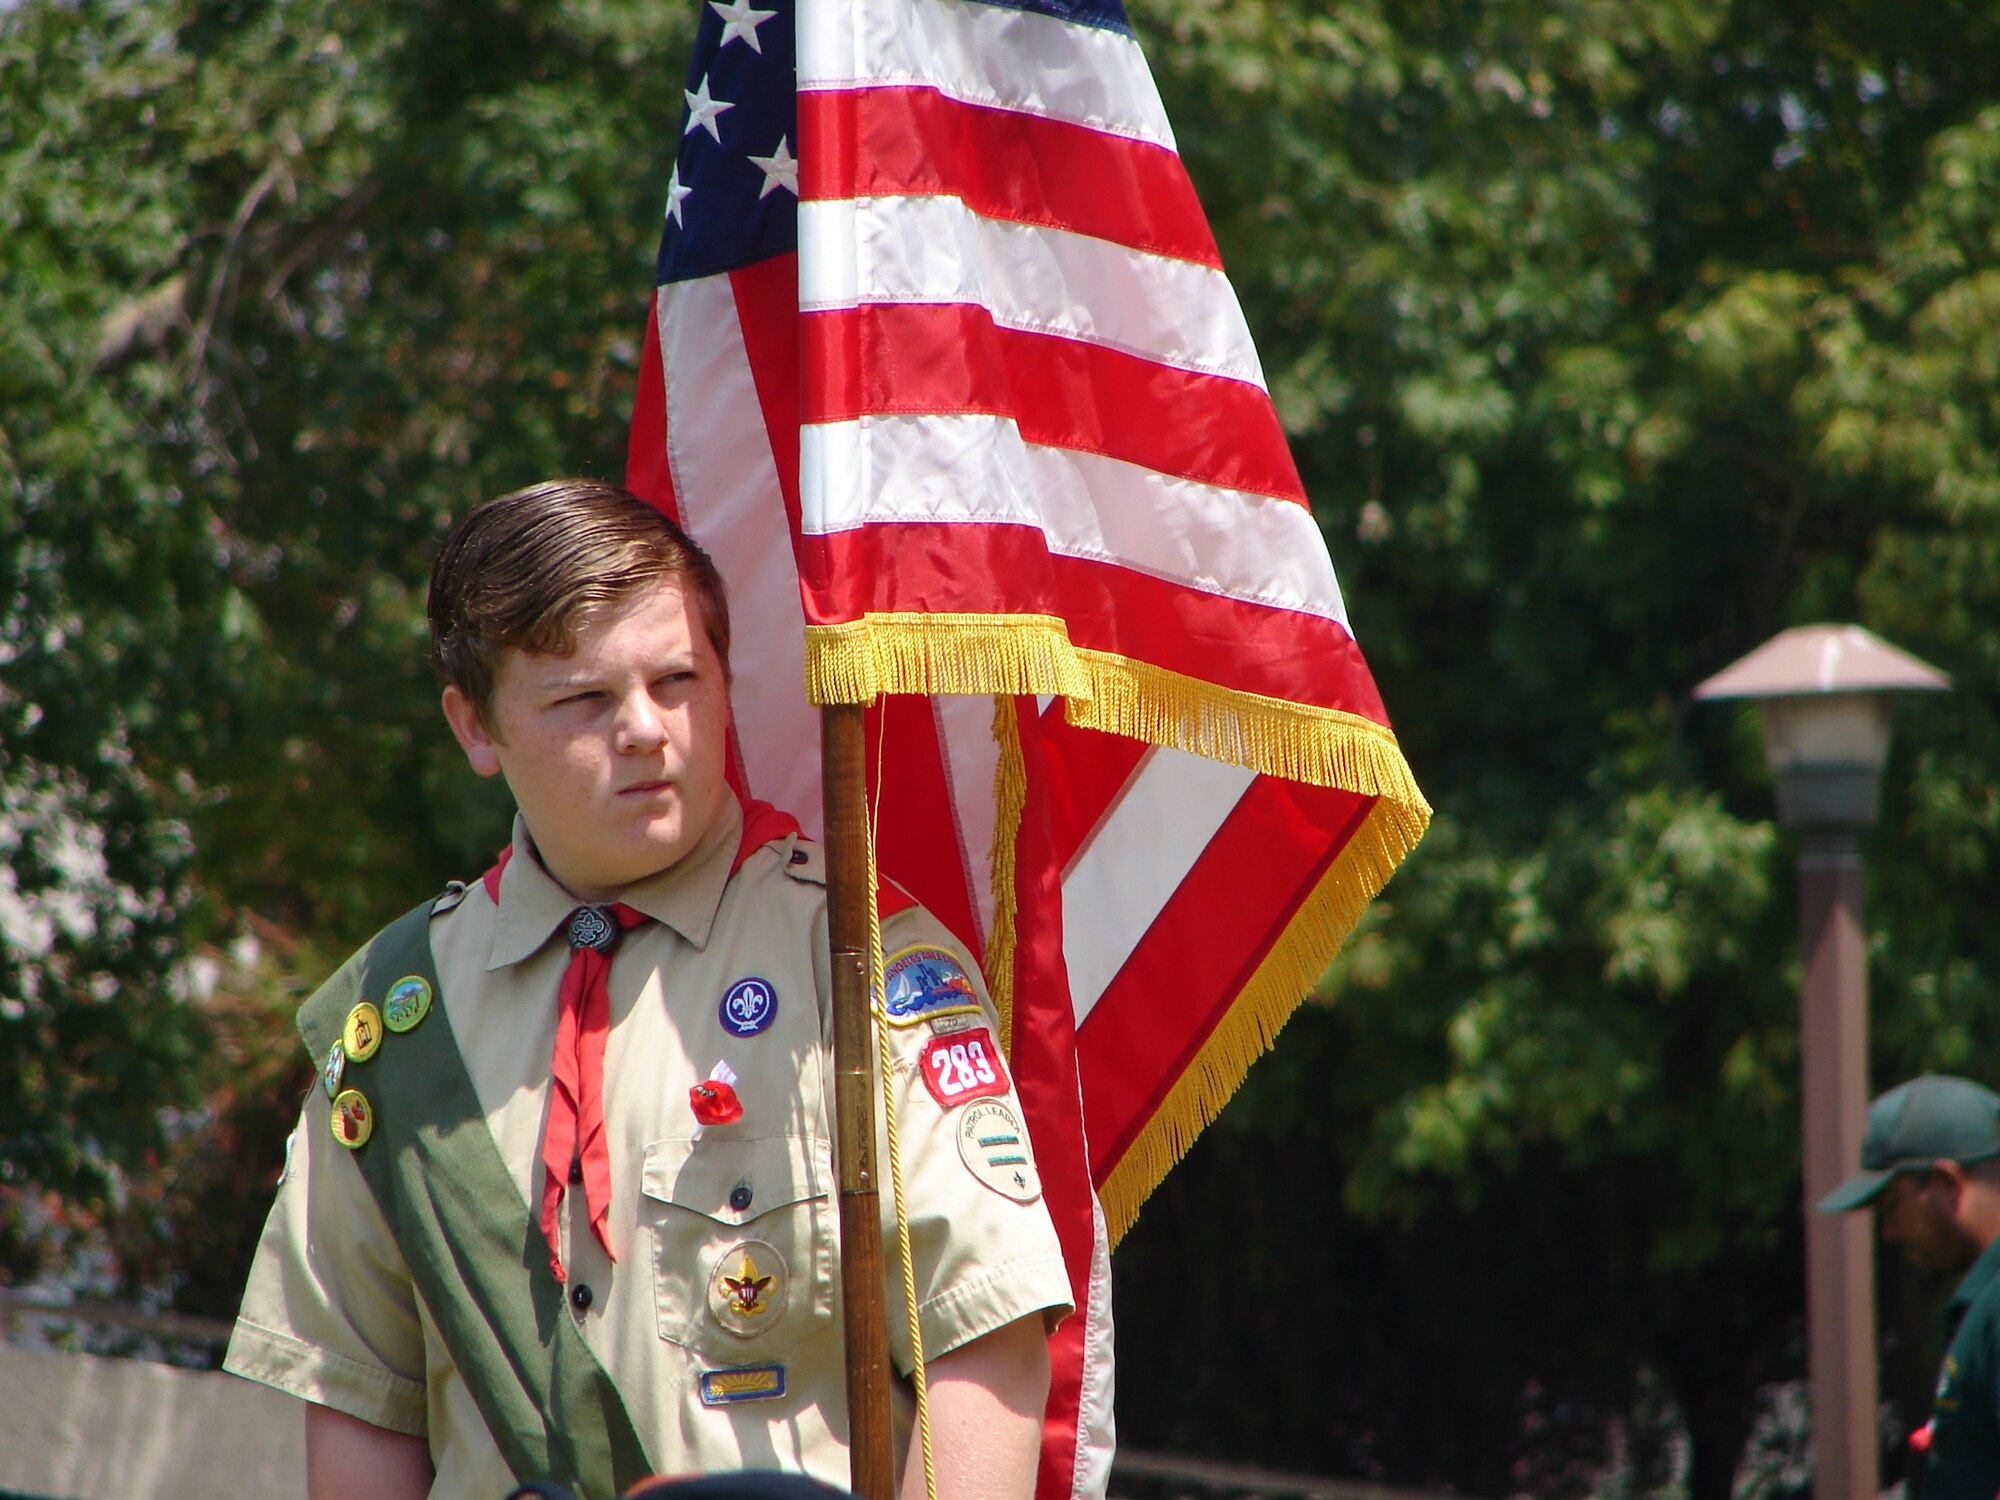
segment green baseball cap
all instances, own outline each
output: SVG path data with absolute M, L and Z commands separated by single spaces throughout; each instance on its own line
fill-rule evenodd
M 1819 1212 L 1838 1213 L 1869 1206 L 1897 1173 L 1926 1170 L 1938 1159 L 1970 1164 L 2000 1155 L 2000 1094 L 1969 1080 L 1953 1076 L 1925 1075 L 1889 1090 L 1870 1104 L 1862 1146 L 1860 1169 L 1818 1202 Z

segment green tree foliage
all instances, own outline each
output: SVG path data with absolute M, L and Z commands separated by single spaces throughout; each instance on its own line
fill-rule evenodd
M 1884 823 L 1870 844 L 1877 1082 L 1936 1066 L 2000 1080 L 1994 885 L 2000 407 L 2000 11 L 1966 0 L 1923 8 L 1746 0 L 1138 0 L 1133 11 L 1255 332 L 1369 655 L 1439 820 L 1310 1006 L 1121 1251 L 1123 1427 L 1135 1441 L 1492 1492 L 1580 1490 L 1608 1463 L 1615 1432 L 1640 1479 L 1665 1472 L 1646 1435 L 1684 1425 L 1697 1497 L 1726 1493 L 1766 1387 L 1801 1370 L 1792 878 L 1747 714 L 1689 704 L 1690 686 L 1787 623 L 1853 618 L 1952 671 L 1959 691 L 1903 710 Z M 554 472 L 616 473 L 693 5 L 633 1 L 33 0 L 0 12 L 0 1186 L 0 1252 L 15 1276 L 47 1257 L 50 1228 L 109 1220 L 126 1271 L 201 1311 L 225 1311 L 296 1089 L 283 1003 L 221 954 L 244 931 L 300 983 L 426 884 L 481 868 L 505 832 L 502 806 L 456 766 L 421 655 L 423 574 L 441 526 L 472 500 Z
M 1331 7 L 1160 2 L 1147 8 L 1170 105 L 1248 307 L 1373 664 L 1439 822 L 1328 980 L 1329 1007 L 1299 1021 L 1175 1192 L 1234 1192 L 1191 1212 L 1250 1216 L 1264 1232 L 1238 1251 L 1249 1287 L 1307 1284 L 1243 1358 L 1262 1369 L 1304 1345 L 1323 1351 L 1323 1372 L 1269 1418 L 1296 1463 L 1336 1448 L 1357 1468 L 1499 1492 L 1583 1487 L 1605 1463 L 1611 1419 L 1671 1404 L 1692 1439 L 1692 1493 L 1726 1494 L 1766 1383 L 1801 1371 L 1793 880 L 1747 713 L 1690 705 L 1689 688 L 1784 625 L 1856 619 L 1950 670 L 1960 689 L 1946 701 L 1903 706 L 1884 823 L 1871 842 L 1876 1081 L 1943 1066 L 1994 1079 L 1993 792 L 1993 378 L 1995 13 L 1988 8 L 1799 7 L 1685 1 Z M 1283 1207 L 1240 1205 L 1246 1155 L 1305 1153 L 1321 1170 Z M 1149 1215 L 1126 1252 L 1126 1290 L 1153 1277 L 1180 1228 Z M 1544 1467 L 1563 1426 L 1594 1432 L 1558 1472 Z M 1330 1437 L 1323 1413 L 1329 1383 L 1361 1416 Z M 1146 1384 L 1127 1431 L 1177 1398 Z M 1331 1252 L 1324 1224 L 1372 1226 Z M 1186 1408 L 1228 1400 L 1200 1381 Z

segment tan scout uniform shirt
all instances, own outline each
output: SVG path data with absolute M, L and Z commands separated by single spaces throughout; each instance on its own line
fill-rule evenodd
M 696 853 L 623 897 L 654 920 L 627 931 L 610 969 L 605 1088 L 612 1179 L 608 1258 L 588 1228 L 582 1184 L 572 1184 L 563 1207 L 571 1315 L 619 1389 L 655 1467 L 665 1473 L 761 1466 L 805 1470 L 840 1485 L 848 1482 L 835 1187 L 831 1163 L 832 1074 L 825 902 L 819 850 L 788 839 L 755 852 L 731 875 L 742 823 L 735 804 Z M 441 1500 L 493 1500 L 514 1485 L 356 1164 L 331 1132 L 325 1090 L 309 1093 L 250 1278 L 224 1368 L 394 1431 L 428 1437 Z M 1030 1168 L 977 1174 L 957 1141 L 965 1122 L 994 1099 L 942 1107 L 917 1076 L 933 1023 L 914 1017 L 893 1029 L 895 1092 L 924 1344 L 931 1359 L 1031 1312 L 1069 1308 L 1068 1279 Z M 443 1002 L 495 1139 L 520 1191 L 525 1234 L 540 1200 L 540 1146 L 561 976 L 570 956 L 561 931 L 577 903 L 541 869 L 518 822 L 497 905 L 481 884 L 429 926 Z M 703 1372 L 782 1365 L 783 1396 L 704 1406 L 699 1387 Z M 878 1128 L 893 1358 L 907 1371 L 910 1356 L 884 1141 Z M 688 1090 L 725 1061 L 735 1072 L 743 1119 L 697 1132 Z M 733 1037 L 718 1016 L 722 997 L 744 978 L 763 979 L 778 1001 L 767 1030 Z M 884 921 L 885 954 L 919 943 L 959 951 L 936 919 L 914 908 Z M 745 1314 L 722 1281 L 744 1278 L 746 1254 L 756 1279 L 774 1277 Z M 995 1026 L 982 989 L 979 1014 L 936 1024 Z

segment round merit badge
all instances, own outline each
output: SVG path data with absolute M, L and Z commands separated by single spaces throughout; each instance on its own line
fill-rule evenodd
M 916 946 L 904 949 L 889 958 L 885 966 L 883 1002 L 888 1020 L 895 1026 L 909 1026 L 929 1017 L 979 1011 L 978 997 L 966 973 L 953 953 L 933 946 Z
M 343 1030 L 343 1042 L 350 1061 L 358 1063 L 367 1061 L 379 1050 L 384 1034 L 384 1028 L 381 1013 L 374 1004 L 365 1001 L 356 1005 L 347 1016 Z
M 980 1182 L 1004 1196 L 1023 1204 L 1040 1197 L 1041 1188 L 1024 1127 L 1010 1104 L 999 1100 L 984 1100 L 967 1105 L 957 1128 L 958 1150 L 967 1168 Z
M 331 1128 L 337 1140 L 348 1149 L 357 1149 L 366 1143 L 372 1133 L 374 1119 L 372 1107 L 359 1090 L 347 1089 L 333 1100 L 331 1115 Z
M 774 988 L 764 979 L 752 977 L 740 980 L 730 987 L 720 1002 L 718 1013 L 721 1024 L 731 1035 L 741 1038 L 753 1036 L 767 1029 L 775 1018 L 778 1002 Z
M 331 1045 L 323 1070 L 323 1082 L 328 1098 L 334 1098 L 339 1094 L 347 1060 L 344 1042 L 337 1038 Z
M 389 1030 L 401 1034 L 412 1030 L 429 1012 L 432 1002 L 432 987 L 423 977 L 411 975 L 400 979 L 392 986 L 383 1002 L 382 1009 L 385 1023 Z
M 789 1291 L 789 1269 L 777 1249 L 765 1241 L 742 1241 L 722 1253 L 710 1278 L 709 1307 L 717 1322 L 732 1333 L 747 1339 L 767 1329 L 783 1311 Z

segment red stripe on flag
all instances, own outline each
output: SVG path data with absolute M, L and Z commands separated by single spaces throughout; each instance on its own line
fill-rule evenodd
M 796 253 L 763 260 L 729 274 L 745 349 L 776 468 L 790 530 L 796 540 L 802 523 L 799 484 L 799 438 L 798 269 Z M 723 435 L 707 434 L 709 442 Z
M 879 699 L 866 716 L 866 761 L 869 796 L 877 814 L 877 855 L 880 868 L 893 874 L 983 964 L 985 943 L 976 917 L 952 790 L 931 699 L 893 694 Z
M 677 515 L 666 446 L 666 404 L 655 291 L 648 301 L 644 346 L 642 352 L 628 444 L 626 487 L 672 516 Z
M 1062 897 L 1057 875 L 1060 866 L 1050 842 L 1055 827 L 1044 815 L 1054 758 L 1048 754 L 1044 722 L 1031 699 L 1017 698 L 1012 705 L 1019 729 L 1027 807 L 1017 836 L 1015 876 L 1016 983 L 1011 1056 L 1017 1090 L 1038 1161 L 1047 1206 L 1060 1241 L 1075 1310 L 1050 1338 L 1051 1375 L 1036 1491 L 1041 1500 L 1072 1496 L 1086 1355 L 1087 1310 L 1094 1238 L 1093 1195 L 1078 1078 L 1076 1037 L 1063 954 Z
M 1223 824 L 1078 1030 L 1078 1064 L 1083 1087 L 1093 1180 L 1102 1183 L 1162 1104 L 1167 1089 L 1182 1076 L 1283 932 L 1286 924 L 1353 836 L 1375 802 L 1373 798 L 1259 776 Z M 1217 912 L 1229 913 L 1231 921 L 1214 921 Z
M 956 101 L 927 86 L 886 86 L 798 95 L 799 138 L 812 148 L 800 152 L 801 201 L 904 196 L 956 196 L 982 216 L 1083 233 L 1133 248 L 1220 268 L 1220 255 L 1181 159 L 1171 149 L 1032 114 Z
M 1336 621 L 1294 610 L 1246 603 L 1108 563 L 1051 554 L 1040 530 L 1015 524 L 897 522 L 802 538 L 800 548 L 811 585 L 805 599 L 809 623 L 846 622 L 872 611 L 914 611 L 994 615 L 1045 614 L 1063 617 L 1074 645 L 1130 658 L 1223 687 L 1345 711 L 1386 726 L 1387 715 L 1353 638 Z
M 1077 339 L 999 327 L 982 305 L 950 304 L 875 304 L 802 316 L 807 399 L 802 420 L 811 423 L 842 421 L 869 414 L 989 413 L 1012 417 L 1029 443 L 1099 454 L 1200 483 L 1305 503 L 1304 489 L 1268 393 L 1247 381 L 1197 373 Z

